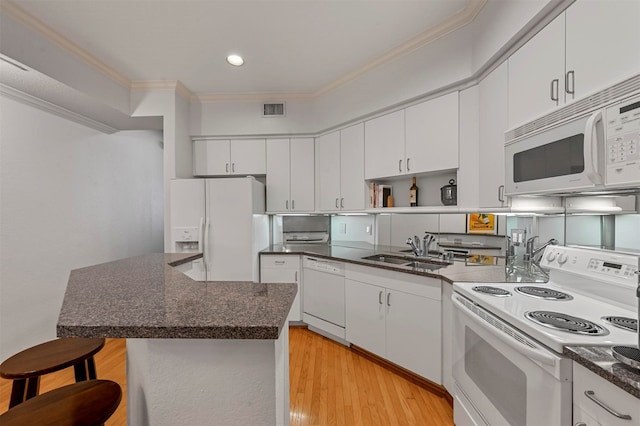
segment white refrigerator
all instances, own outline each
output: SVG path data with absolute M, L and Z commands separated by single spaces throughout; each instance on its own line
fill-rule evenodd
M 203 252 L 203 258 L 182 269 L 190 277 L 199 281 L 250 281 L 259 282 L 259 251 L 267 247 L 269 243 L 269 224 L 268 217 L 265 213 L 265 186 L 253 177 L 197 179 L 176 179 L 171 181 L 170 194 L 171 251 L 183 253 L 188 252 Z

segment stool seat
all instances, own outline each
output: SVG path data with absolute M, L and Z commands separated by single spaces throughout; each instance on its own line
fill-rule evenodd
M 0 423 L 4 426 L 45 425 L 68 426 L 91 425 L 102 425 L 115 412 L 122 398 L 122 390 L 118 384 L 109 380 L 90 380 L 65 386 L 42 394 L 22 403 L 0 415 Z
M 74 369 L 76 382 L 92 379 L 96 379 L 95 364 L 92 356 L 104 347 L 105 342 L 104 338 L 62 338 L 43 343 L 24 350 L 12 356 L 0 364 L 0 377 L 13 380 L 12 391 L 9 406 L 10 408 L 37 395 L 39 390 L 40 376 L 72 366 Z

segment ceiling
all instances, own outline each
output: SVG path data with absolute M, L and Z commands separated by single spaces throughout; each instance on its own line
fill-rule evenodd
M 141 82 L 164 80 L 178 80 L 191 92 L 200 95 L 229 95 L 265 93 L 293 94 L 312 96 L 320 94 L 416 48 L 420 47 L 439 36 L 469 22 L 482 6 L 485 0 L 136 0 L 123 1 L 113 0 L 14 0 L 10 2 L 103 63 L 126 81 Z M 245 60 L 245 66 L 236 68 L 226 64 L 225 57 L 231 53 L 241 54 Z

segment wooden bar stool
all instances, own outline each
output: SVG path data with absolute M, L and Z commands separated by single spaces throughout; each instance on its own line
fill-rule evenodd
M 5 426 L 44 425 L 69 426 L 75 426 L 102 425 L 115 412 L 122 398 L 122 391 L 118 384 L 109 380 L 90 380 L 65 386 L 42 394 L 22 403 L 0 415 L 0 425 Z
M 13 380 L 12 388 L 9 405 L 9 409 L 39 394 L 40 376 L 72 366 L 74 369 L 76 382 L 97 379 L 93 356 L 104 346 L 105 340 L 101 338 L 62 338 L 43 343 L 27 349 L 12 356 L 0 364 L 0 377 Z

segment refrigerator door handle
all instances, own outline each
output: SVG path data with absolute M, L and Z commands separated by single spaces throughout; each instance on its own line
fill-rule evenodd
M 208 280 L 208 267 L 207 258 L 209 255 L 208 251 L 209 249 L 209 242 L 210 224 L 210 220 L 208 216 L 205 221 L 204 239 L 203 262 L 204 267 L 205 271 L 205 280 Z
M 202 253 L 204 246 L 204 228 L 205 224 L 204 217 L 201 217 L 200 220 L 199 225 L 198 246 L 198 251 Z

